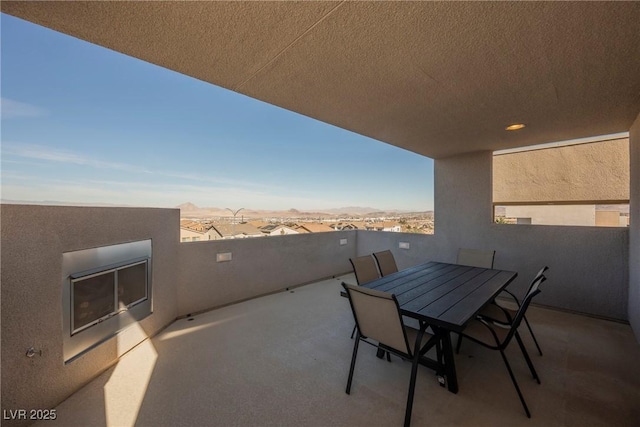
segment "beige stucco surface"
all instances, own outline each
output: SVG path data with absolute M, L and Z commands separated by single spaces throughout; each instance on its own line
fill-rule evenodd
M 179 228 L 179 211 L 164 209 L 71 207 L 11 205 L 4 204 L 0 207 L 2 220 L 1 227 L 1 300 L 2 410 L 52 408 L 108 367 L 121 355 L 174 320 L 177 314 L 176 293 L 176 269 Z M 62 253 L 70 251 L 152 238 L 153 314 L 68 364 L 64 365 L 62 343 Z M 32 358 L 25 357 L 27 349 L 32 346 L 43 353 Z
M 595 205 L 538 205 L 516 206 L 505 206 L 505 216 L 508 218 L 528 218 L 532 224 L 541 225 L 579 225 L 596 226 L 596 214 Z
M 640 67 L 640 9 L 636 2 L 511 2 L 361 1 L 357 2 L 161 1 L 1 1 L 3 12 L 251 97 L 437 159 L 467 152 L 501 149 L 627 131 L 640 108 L 638 71 Z M 507 134 L 504 129 L 507 124 L 527 122 L 527 131 Z
M 629 231 L 625 228 L 568 226 L 506 225 L 493 223 L 491 208 L 492 185 L 491 176 L 493 155 L 490 151 L 435 160 L 435 241 L 442 261 L 455 262 L 457 249 L 461 247 L 496 250 L 495 267 L 518 272 L 518 276 L 510 287 L 519 295 L 524 294 L 531 279 L 543 265 L 549 266 L 548 281 L 544 284 L 541 294 L 536 297 L 536 302 L 560 308 L 618 319 L 627 319 L 629 255 Z
M 266 237 L 246 239 L 231 239 L 214 241 L 185 243 L 179 246 L 180 261 L 179 266 L 178 303 L 179 315 L 185 315 L 280 290 L 284 288 L 310 282 L 322 278 L 351 271 L 349 258 L 356 256 L 356 231 L 340 231 L 338 232 L 314 233 Z M 216 262 L 217 253 L 231 253 L 231 261 Z M 340 245 L 341 239 L 346 239 L 346 245 Z
M 493 203 L 577 202 L 629 201 L 629 139 L 625 138 L 600 142 L 496 155 L 493 160 Z
M 631 172 L 630 189 L 631 193 L 630 208 L 630 216 L 629 237 L 630 241 L 629 252 L 629 294 L 628 311 L 629 319 L 639 343 L 640 341 L 640 116 L 639 114 L 630 130 L 630 154 Z

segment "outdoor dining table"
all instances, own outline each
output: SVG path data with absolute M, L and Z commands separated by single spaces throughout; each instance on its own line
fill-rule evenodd
M 483 307 L 494 299 L 498 293 L 517 277 L 517 272 L 481 268 L 438 262 L 429 262 L 393 273 L 362 285 L 367 288 L 374 289 L 395 294 L 402 315 L 419 321 L 421 328 L 415 343 L 420 343 L 427 328 L 431 327 L 435 335 L 439 337 L 443 359 L 443 363 L 424 358 L 418 362 L 436 370 L 439 375 L 444 374 L 449 392 L 457 393 L 458 387 L 451 336 L 451 332 L 461 332 Z M 418 364 L 414 360 L 404 425 L 409 425 Z

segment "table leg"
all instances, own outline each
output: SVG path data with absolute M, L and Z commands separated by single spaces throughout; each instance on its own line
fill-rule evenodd
M 453 349 L 451 341 L 450 331 L 438 328 L 442 338 L 444 362 L 445 367 L 445 371 L 447 379 L 447 386 L 449 391 L 453 393 L 458 393 L 458 386 L 457 379 Z

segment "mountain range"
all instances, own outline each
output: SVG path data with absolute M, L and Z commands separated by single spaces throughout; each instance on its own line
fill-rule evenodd
M 242 209 L 237 214 L 238 217 L 256 218 L 267 217 L 336 217 L 340 216 L 361 217 L 370 217 L 393 216 L 406 212 L 395 210 L 387 211 L 369 207 L 361 207 L 351 206 L 347 207 L 308 211 L 300 210 L 294 208 L 287 210 L 266 210 Z M 181 210 L 181 217 L 216 217 L 214 216 L 227 217 L 232 216 L 231 210 L 226 208 L 210 207 L 199 207 L 190 202 L 186 202 L 175 207 Z

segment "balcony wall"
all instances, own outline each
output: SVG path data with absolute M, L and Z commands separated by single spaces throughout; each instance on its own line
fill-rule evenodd
M 630 174 L 630 228 L 629 279 L 629 302 L 628 307 L 629 319 L 635 333 L 637 339 L 640 343 L 640 116 L 639 114 L 630 130 L 630 161 L 631 165 Z
M 349 258 L 356 255 L 356 231 L 350 231 L 290 235 L 185 243 L 179 246 L 179 268 L 178 299 L 179 314 L 184 315 L 240 301 L 281 290 L 293 286 L 307 283 L 351 271 Z M 232 253 L 232 261 L 216 262 L 217 253 Z M 340 245 L 340 239 L 347 239 L 346 245 Z
M 2 218 L 1 301 L 2 410 L 52 408 L 117 361 L 118 357 L 147 337 L 153 335 L 174 320 L 177 315 L 176 293 L 179 228 L 179 210 L 172 209 L 68 207 L 21 205 L 1 205 Z M 64 252 L 152 238 L 153 314 L 70 363 L 64 364 L 62 344 L 62 256 Z M 43 353 L 32 358 L 26 357 L 26 350 L 32 346 Z M 13 424 L 3 419 L 3 426 Z
M 629 301 L 629 230 L 624 228 L 518 225 L 494 224 L 492 220 L 492 152 L 480 152 L 435 161 L 435 208 L 436 216 L 434 244 L 438 247 L 441 258 L 445 261 L 454 261 L 458 247 L 496 249 L 495 267 L 517 271 L 519 275 L 513 286 L 520 293 L 524 293 L 529 281 L 542 265 L 550 266 L 549 279 L 536 302 L 555 307 L 621 320 L 628 320 L 627 306 Z

